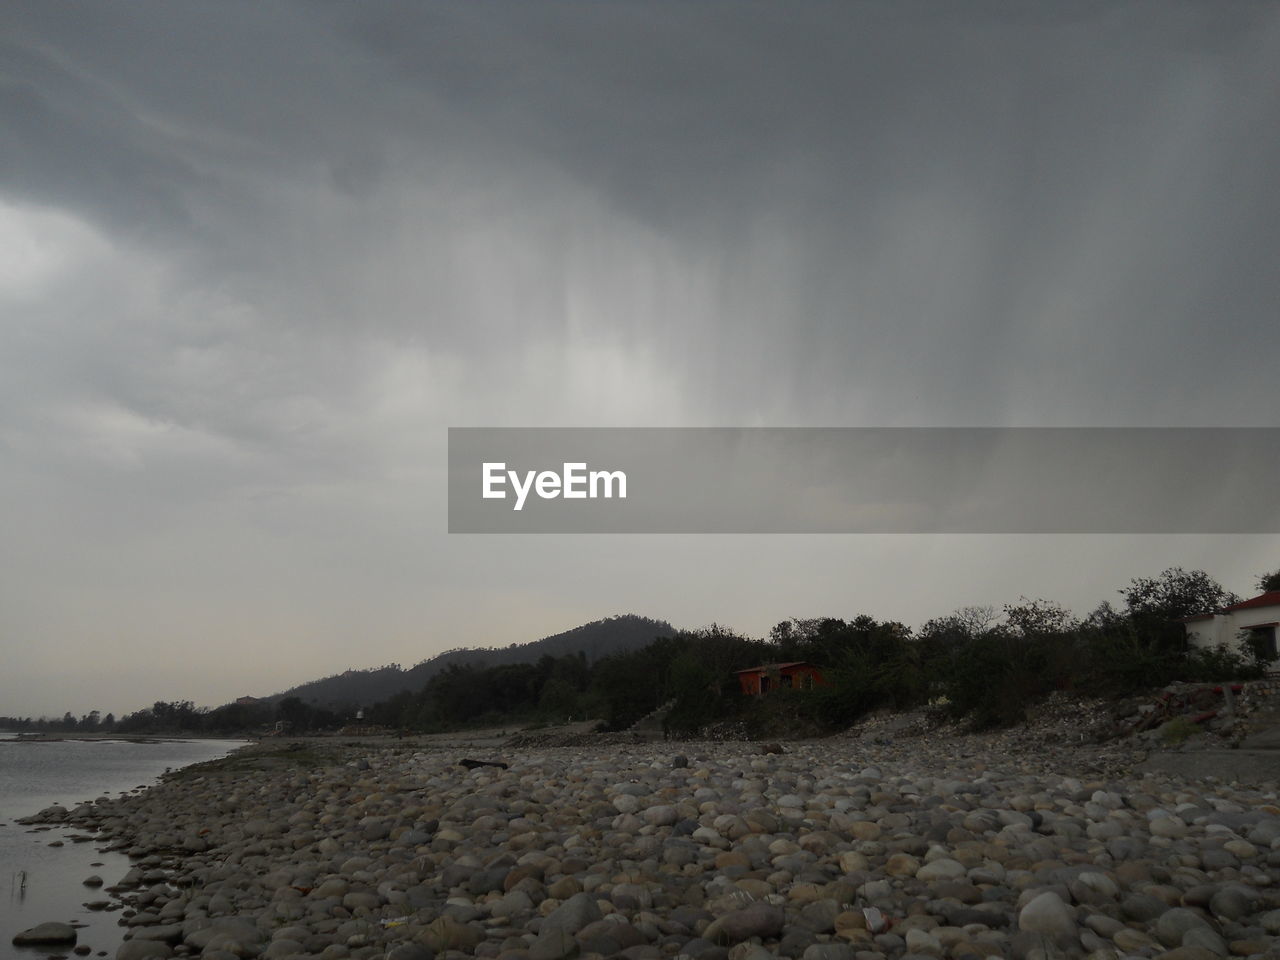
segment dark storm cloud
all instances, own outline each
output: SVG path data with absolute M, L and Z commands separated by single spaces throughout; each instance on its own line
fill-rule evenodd
M 1280 305 L 1278 197 L 1280 13 L 1268 5 L 1146 4 L 696 4 L 486 3 L 459 4 L 137 4 L 80 8 L 35 3 L 8 5 L 2 110 L 11 145 L 0 168 L 7 196 L 66 210 L 165 257 L 179 284 L 251 305 L 251 325 L 223 346 L 232 353 L 272 353 L 295 336 L 302 371 L 316 342 L 375 339 L 449 353 L 499 372 L 522 350 L 570 348 L 573 302 L 596 337 L 651 356 L 690 392 L 693 418 L 786 422 L 1269 422 L 1250 399 L 1270 375 L 1278 347 L 1258 327 Z M 221 333 L 152 323 L 141 351 L 103 349 L 84 376 L 140 395 L 133 358 L 154 352 L 145 370 L 163 370 L 165 354 Z M 319 389 L 359 392 L 359 363 Z M 129 399 L 151 414 L 177 391 Z
M 843 371 L 871 377 L 887 363 L 901 365 L 920 418 L 935 395 L 959 391 L 976 419 L 1004 416 L 1009 404 L 962 373 L 992 361 L 1023 370 L 1078 363 L 1108 386 L 1133 373 L 1153 397 L 1194 372 L 1183 357 L 1225 374 L 1224 344 L 1247 336 L 1278 299 L 1270 255 L 1277 245 L 1275 166 L 1280 159 L 1279 95 L 1273 76 L 1278 14 L 1265 6 L 988 4 L 957 11 L 924 4 L 474 4 L 248 5 L 140 4 L 75 12 L 46 4 L 17 7 L 5 124 L 19 134 L 6 179 L 14 193 L 76 208 L 125 233 L 155 230 L 210 271 L 221 271 L 276 313 L 297 312 L 296 322 L 360 327 L 481 352 L 497 332 L 514 345 L 556 339 L 582 206 L 653 232 L 713 289 L 714 306 L 664 301 L 663 309 L 605 321 L 626 336 L 676 345 L 725 390 L 781 367 L 794 403 L 856 418 L 843 390 L 822 388 Z M 523 276 L 495 251 L 490 282 L 523 284 L 538 308 L 508 319 L 477 318 L 469 277 L 457 278 L 457 222 L 507 220 L 516 241 L 545 237 Z M 377 316 L 352 319 L 372 298 L 359 279 L 385 251 L 389 226 L 422 251 L 414 266 L 431 279 L 426 311 L 372 302 Z M 389 198 L 418 188 L 445 200 L 398 214 Z M 1263 371 L 1256 351 L 1236 374 L 1251 380 Z M 725 330 L 734 330 L 736 357 L 721 353 Z

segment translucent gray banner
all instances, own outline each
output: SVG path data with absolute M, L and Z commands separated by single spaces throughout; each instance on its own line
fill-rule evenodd
M 450 428 L 449 433 L 449 531 L 457 533 L 1280 533 L 1280 428 Z

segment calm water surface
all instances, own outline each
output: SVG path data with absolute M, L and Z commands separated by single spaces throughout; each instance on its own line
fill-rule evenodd
M 83 905 L 86 901 L 110 899 L 103 891 L 83 886 L 82 880 L 95 873 L 109 886 L 117 882 L 131 866 L 123 854 L 99 852 L 99 843 L 74 843 L 70 838 L 84 833 L 68 826 L 40 832 L 14 821 L 57 802 L 70 809 L 80 803 L 153 783 L 165 770 L 220 757 L 241 745 L 238 741 L 206 741 L 198 740 L 137 743 L 122 741 L 19 741 L 11 734 L 0 732 L 0 956 L 47 957 L 51 952 L 68 953 L 67 949 L 11 947 L 11 937 L 21 930 L 49 920 L 88 924 L 79 931 L 79 942 L 113 957 L 124 930 L 116 923 L 120 913 L 88 911 Z M 49 846 L 53 841 L 63 841 L 62 847 Z

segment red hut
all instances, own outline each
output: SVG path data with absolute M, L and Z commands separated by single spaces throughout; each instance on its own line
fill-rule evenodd
M 796 661 L 763 665 L 736 671 L 743 694 L 760 696 L 774 689 L 807 689 L 826 684 L 819 668 L 807 661 Z

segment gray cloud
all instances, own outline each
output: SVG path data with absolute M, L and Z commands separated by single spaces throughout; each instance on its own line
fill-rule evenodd
M 0 10 L 0 237 L 12 255 L 0 269 L 0 527 L 5 539 L 0 629 L 5 637 L 49 637 L 41 653 L 23 652 L 37 690 L 71 652 L 110 644 L 124 662 L 180 634 L 186 657 L 257 641 L 254 622 L 282 639 L 255 692 L 350 664 L 354 632 L 386 637 L 366 647 L 408 661 L 460 642 L 511 642 L 623 607 L 691 623 L 717 619 L 760 630 L 782 616 L 869 611 L 911 620 L 1028 591 L 1086 604 L 1153 565 L 1207 565 L 1239 591 L 1276 542 L 1019 543 L 762 540 L 754 552 L 709 537 L 679 561 L 657 540 L 504 546 L 443 536 L 443 444 L 446 425 L 1274 425 L 1280 145 L 1280 13 L 1269 4 L 1155 4 L 736 3 L 132 4 L 74 8 L 27 1 Z M 250 685 L 241 672 L 186 696 L 211 701 Z M 949 581 L 925 604 L 909 582 L 918 567 Z M 958 575 L 954 561 L 974 549 L 991 571 Z

